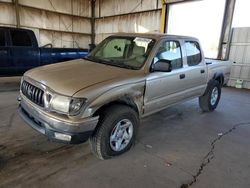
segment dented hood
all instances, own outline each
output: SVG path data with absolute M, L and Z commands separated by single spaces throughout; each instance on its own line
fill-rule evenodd
M 115 80 L 126 77 L 131 77 L 136 71 L 117 67 L 98 63 L 87 61 L 88 60 L 78 59 L 80 60 L 75 60 L 56 64 L 39 67 L 26 72 L 24 76 L 26 76 L 30 78 L 47 86 L 54 91 L 64 95 L 71 96 L 75 94 L 78 91 L 94 85 L 104 83 L 108 81 Z

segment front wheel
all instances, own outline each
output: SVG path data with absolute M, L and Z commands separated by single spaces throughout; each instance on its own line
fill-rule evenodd
M 216 80 L 211 80 L 208 84 L 207 88 L 203 96 L 199 97 L 199 104 L 202 111 L 207 112 L 215 110 L 219 102 L 221 94 L 221 87 L 218 81 Z
M 131 108 L 127 106 L 123 105 L 115 105 L 110 107 L 103 111 L 103 112 L 100 116 L 100 121 L 97 129 L 91 137 L 89 141 L 91 146 L 92 151 L 98 158 L 103 159 L 107 159 L 121 154 L 125 152 L 130 149 L 134 142 L 136 134 L 138 129 L 139 121 L 138 114 Z

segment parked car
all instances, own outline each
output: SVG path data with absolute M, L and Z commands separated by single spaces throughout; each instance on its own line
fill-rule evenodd
M 25 29 L 12 28 L 6 27 L 0 27 L 0 76 L 17 75 L 22 75 L 26 71 L 32 68 L 44 65 L 76 59 L 82 58 L 86 56 L 89 50 L 85 49 L 65 48 L 39 48 L 37 40 L 33 31 Z
M 80 143 L 89 139 L 93 153 L 100 159 L 107 159 L 124 153 L 133 145 L 141 119 L 166 108 L 174 104 L 198 97 L 200 106 L 203 111 L 212 111 L 216 109 L 220 99 L 222 85 L 227 82 L 229 77 L 230 65 L 229 61 L 205 60 L 199 41 L 195 38 L 157 34 L 120 34 L 109 37 L 103 41 L 84 59 L 36 68 L 25 73 L 21 82 L 19 113 L 26 123 L 51 139 L 67 143 Z

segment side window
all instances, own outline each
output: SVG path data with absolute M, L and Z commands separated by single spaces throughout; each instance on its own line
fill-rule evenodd
M 5 32 L 2 30 L 0 30 L 0 46 L 5 46 L 6 45 L 5 42 Z
M 181 48 L 179 42 L 175 41 L 164 41 L 161 45 L 155 57 L 154 58 L 154 63 L 161 59 L 169 60 L 171 62 L 172 68 L 173 69 L 177 69 L 182 68 L 182 59 Z
M 32 46 L 31 38 L 30 37 L 27 32 L 23 31 L 21 31 L 11 30 L 10 33 L 12 41 L 12 45 L 15 46 L 24 46 L 29 47 L 27 46 Z
M 187 63 L 189 66 L 193 66 L 198 65 L 201 61 L 202 60 L 201 51 L 198 43 L 193 41 L 187 41 L 186 43 L 185 41 L 185 45 L 187 56 Z

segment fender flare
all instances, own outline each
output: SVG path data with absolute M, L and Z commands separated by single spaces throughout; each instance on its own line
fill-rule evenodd
M 220 84 L 222 87 L 224 84 L 224 76 L 222 72 L 216 72 L 213 77 L 213 80 L 217 80 Z
M 97 115 L 98 114 L 105 109 L 110 106 L 116 104 L 121 104 L 126 105 L 130 107 L 135 110 L 138 115 L 140 115 L 141 111 L 140 107 L 138 105 L 135 101 L 135 100 L 132 96 L 126 95 L 122 96 L 121 96 L 103 105 L 95 111 L 93 116 Z

